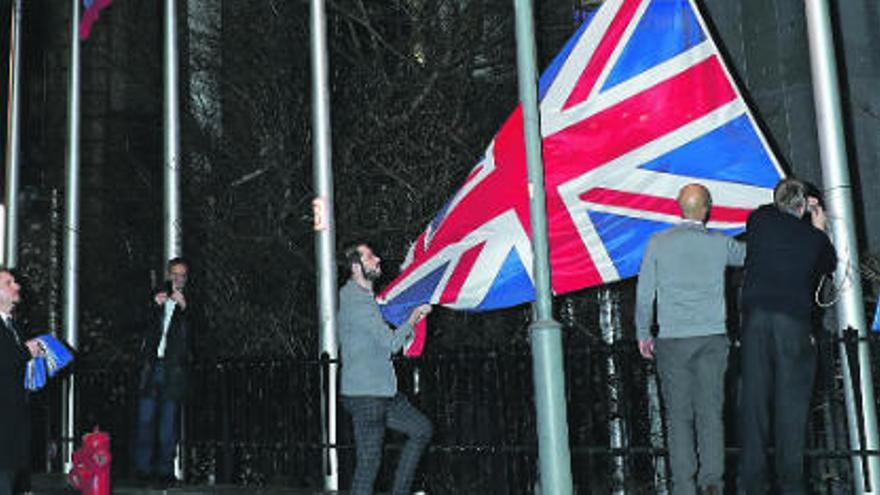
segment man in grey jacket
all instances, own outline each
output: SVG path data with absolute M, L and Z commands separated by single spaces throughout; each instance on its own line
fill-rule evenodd
M 352 245 L 344 251 L 344 268 L 349 274 L 349 279 L 339 292 L 338 324 L 342 356 L 341 383 L 342 404 L 353 418 L 356 449 L 356 466 L 350 494 L 357 495 L 372 494 L 375 481 L 381 463 L 383 442 L 386 427 L 405 433 L 409 437 L 399 458 L 392 490 L 393 495 L 411 494 L 412 481 L 422 453 L 432 436 L 432 423 L 397 390 L 397 380 L 391 357 L 413 337 L 413 326 L 431 310 L 431 305 L 422 305 L 414 308 L 407 321 L 395 330 L 390 329 L 381 316 L 373 291 L 373 284 L 381 275 L 380 259 L 366 243 Z
M 654 235 L 650 240 L 643 257 L 637 285 L 636 326 L 641 354 L 647 359 L 656 358 L 666 412 L 667 435 L 673 494 L 695 494 L 698 487 L 704 495 L 723 493 L 724 443 L 722 413 L 729 341 L 726 335 L 725 274 L 726 266 L 742 266 L 745 258 L 745 245 L 723 234 L 708 231 L 705 225 L 711 209 L 711 196 L 707 188 L 699 184 L 689 184 L 680 190 L 677 200 L 683 221 L 679 225 Z M 656 343 L 650 332 L 653 320 L 655 298 L 659 331 Z

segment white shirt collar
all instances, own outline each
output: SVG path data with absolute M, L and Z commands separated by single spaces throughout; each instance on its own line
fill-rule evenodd
M 697 226 L 701 227 L 705 226 L 704 222 L 692 219 L 682 218 L 681 217 L 680 224 L 682 225 L 686 225 Z

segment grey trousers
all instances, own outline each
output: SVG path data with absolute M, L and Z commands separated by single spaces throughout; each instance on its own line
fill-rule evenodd
M 389 428 L 406 434 L 408 438 L 399 458 L 392 489 L 392 495 L 410 495 L 414 476 L 422 454 L 430 440 L 433 430 L 430 420 L 408 402 L 405 396 L 399 393 L 394 397 L 362 397 L 342 396 L 343 407 L 352 415 L 356 450 L 356 466 L 350 493 L 354 495 L 372 495 L 382 459 L 385 430 Z
M 658 339 L 654 345 L 660 384 L 666 412 L 667 441 L 671 474 L 671 494 L 692 495 L 697 492 L 697 486 L 704 488 L 714 485 L 723 490 L 724 458 L 724 427 L 723 423 L 724 381 L 730 342 L 725 334 L 675 339 Z

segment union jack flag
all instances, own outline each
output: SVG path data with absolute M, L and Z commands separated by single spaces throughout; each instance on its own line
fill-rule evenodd
M 693 0 L 607 0 L 578 30 L 539 79 L 539 92 L 553 292 L 560 294 L 636 275 L 649 236 L 676 223 L 680 217 L 675 199 L 681 186 L 697 181 L 709 187 L 714 201 L 709 227 L 731 233 L 740 232 L 751 209 L 772 199 L 772 189 L 783 174 L 729 73 Z M 521 106 L 508 118 L 463 184 L 412 245 L 398 277 L 377 297 L 386 320 L 400 324 L 415 305 L 428 302 L 466 310 L 490 310 L 534 300 L 528 190 Z

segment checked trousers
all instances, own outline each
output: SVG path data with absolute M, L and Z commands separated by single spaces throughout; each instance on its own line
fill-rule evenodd
M 386 428 L 405 433 L 408 438 L 401 453 L 396 470 L 391 494 L 396 495 L 410 495 L 412 482 L 421 456 L 432 435 L 433 427 L 427 417 L 410 404 L 404 395 L 399 393 L 392 397 L 342 396 L 343 407 L 352 415 L 356 449 L 356 466 L 351 489 L 351 495 L 368 495 L 373 493 L 375 481 L 381 464 L 384 438 Z

